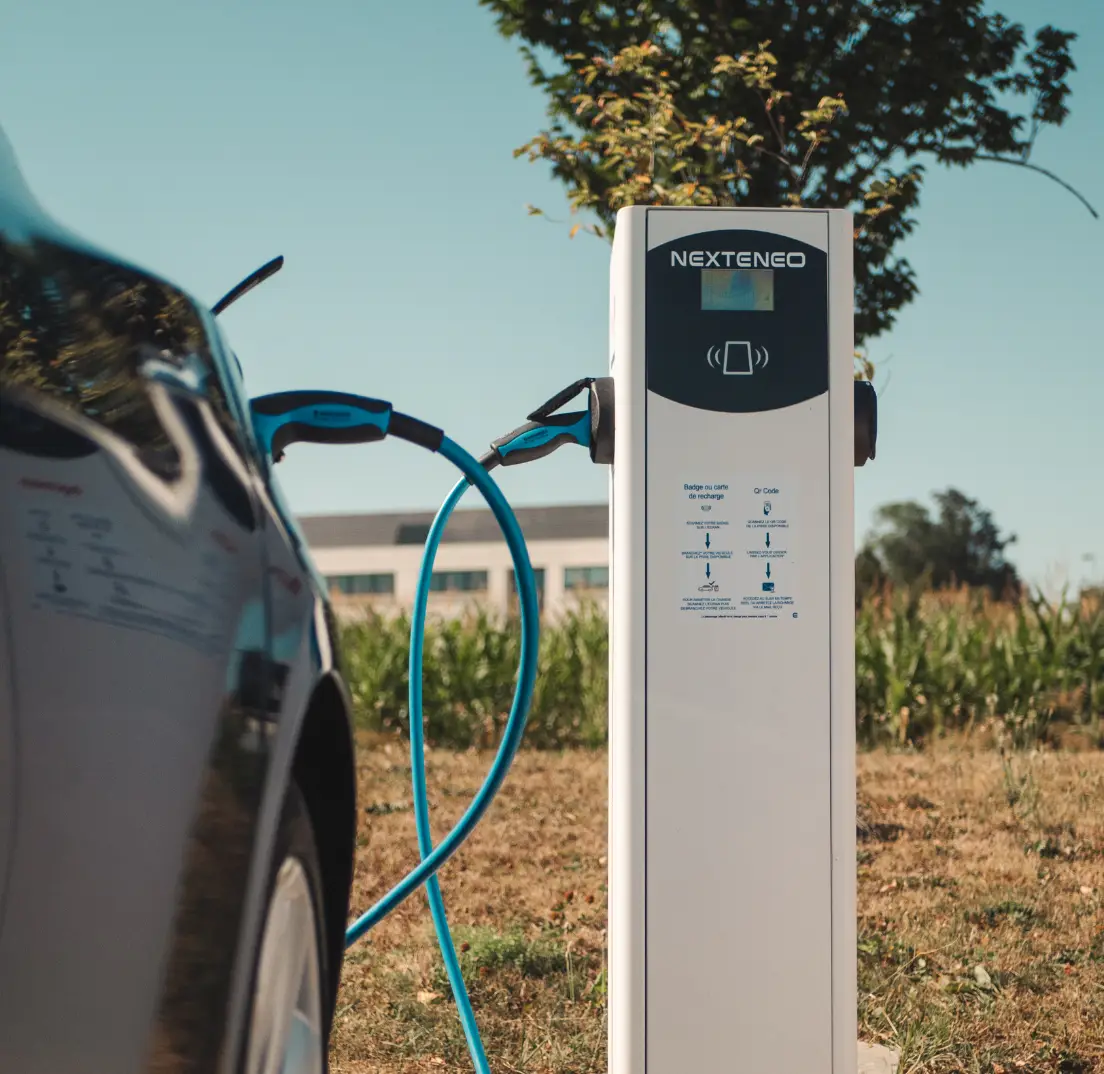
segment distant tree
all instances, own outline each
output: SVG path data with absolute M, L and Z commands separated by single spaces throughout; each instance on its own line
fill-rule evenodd
M 936 509 L 935 516 L 924 505 L 911 501 L 887 504 L 877 510 L 874 531 L 860 552 L 856 562 L 856 585 L 871 588 L 884 582 L 906 586 L 926 583 L 936 590 L 958 584 L 987 589 L 997 598 L 1016 595 L 1021 587 L 1015 567 L 1005 558 L 1005 550 L 1017 540 L 1014 535 L 1002 536 L 990 511 L 954 488 L 934 494 Z
M 883 588 L 887 582 L 885 570 L 876 553 L 868 547 L 863 547 L 858 552 L 855 563 L 855 590 L 856 606 L 860 605 L 865 598 Z
M 479 0 L 495 13 L 502 34 L 522 41 L 531 81 L 548 95 L 551 126 L 517 151 L 552 163 L 553 174 L 568 187 L 572 209 L 592 212 L 599 222 L 574 226 L 608 238 L 616 210 L 625 205 L 798 205 L 852 208 L 861 214 L 856 239 L 856 339 L 859 344 L 891 327 L 898 311 L 918 294 L 914 270 L 895 250 L 912 229 L 926 160 L 959 167 L 990 160 L 1033 169 L 1063 182 L 1028 160 L 1042 127 L 1060 125 L 1068 114 L 1071 33 L 1043 26 L 1029 48 L 1023 26 L 983 9 L 982 0 L 855 0 L 815 4 L 805 0 L 681 0 Z

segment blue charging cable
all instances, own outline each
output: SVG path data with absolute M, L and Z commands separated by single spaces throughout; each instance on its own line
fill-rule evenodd
M 501 529 L 514 564 L 521 615 L 521 650 L 517 686 L 502 740 L 489 773 L 462 817 L 437 847 L 423 847 L 420 863 L 346 930 L 346 947 L 351 945 L 427 881 L 459 849 L 483 816 L 504 780 L 523 736 L 536 675 L 539 647 L 539 612 L 535 580 L 524 537 L 510 506 L 484 465 L 436 428 L 393 409 L 388 402 L 340 392 L 302 391 L 275 393 L 250 401 L 252 431 L 265 457 L 278 462 L 287 446 L 297 442 L 336 444 L 367 443 L 394 436 L 441 454 L 462 472 L 465 486 L 474 485 L 482 494 Z M 417 711 L 420 732 L 421 707 Z
M 426 538 L 412 612 L 409 666 L 409 725 L 414 816 L 420 855 L 425 858 L 433 849 L 427 789 L 424 747 L 423 682 L 424 643 L 430 584 L 437 552 L 451 515 L 472 482 L 465 476 L 454 486 L 435 517 Z M 490 451 L 480 462 L 487 471 L 499 465 L 516 465 L 542 457 L 570 442 L 588 448 L 594 458 L 598 451 L 594 440 L 612 437 L 612 399 L 591 389 L 588 410 L 563 414 L 550 412 L 593 382 L 588 378 L 569 387 L 529 416 L 531 421 L 494 441 Z M 491 1073 L 450 930 L 438 876 L 434 875 L 426 882 L 427 897 L 441 955 L 476 1074 Z M 607 452 L 612 449 L 603 442 L 601 451 Z
M 479 461 L 434 427 L 394 411 L 390 403 L 337 392 L 285 392 L 251 401 L 252 428 L 265 455 L 279 462 L 287 445 L 299 441 L 323 443 L 364 443 L 393 435 L 440 453 L 463 473 L 436 515 L 427 538 L 416 591 L 411 628 L 409 695 L 413 798 L 420 864 L 346 929 L 346 949 L 425 883 L 433 924 L 476 1074 L 491 1074 L 452 939 L 436 873 L 467 839 L 497 793 L 521 744 L 535 683 L 539 645 L 539 612 L 535 578 L 523 535 L 512 510 L 488 472 L 496 466 L 521 464 L 549 454 L 566 442 L 588 447 L 593 462 L 613 462 L 613 389 L 611 379 L 586 378 L 574 383 L 529 415 L 529 422 L 493 442 L 489 453 Z M 486 779 L 462 817 L 437 847 L 433 847 L 425 773 L 423 698 L 424 637 L 432 571 L 439 545 L 452 512 L 471 484 L 481 492 L 499 525 L 512 556 L 520 605 L 521 649 L 517 686 L 500 745 Z M 582 390 L 589 390 L 589 407 L 585 411 L 562 414 L 554 411 Z
M 423 686 L 424 642 L 430 582 L 437 551 L 451 514 L 470 486 L 465 476 L 454 486 L 435 517 L 427 536 L 416 591 L 411 626 L 409 666 L 409 727 L 414 818 L 416 827 L 419 853 L 424 860 L 433 849 L 429 814 L 424 747 Z M 476 1074 L 490 1074 L 490 1069 L 451 934 L 438 876 L 434 875 L 427 880 L 426 890 L 430 911 L 442 958 L 470 1055 Z
M 480 491 L 498 522 L 511 554 L 517 579 L 521 624 L 521 652 L 517 684 L 512 705 L 498 750 L 485 780 L 460 820 L 436 847 L 431 846 L 426 822 L 426 844 L 422 844 L 419 830 L 420 863 L 346 930 L 346 947 L 350 946 L 435 874 L 469 836 L 489 806 L 504 780 L 522 739 L 536 675 L 539 647 L 539 612 L 535 579 L 524 538 L 513 512 L 496 484 L 480 462 L 445 436 L 438 449 L 441 455 L 454 463 L 464 476 L 463 489 L 470 483 Z M 418 646 L 417 709 L 411 706 L 410 720 L 412 732 L 416 724 L 421 742 L 421 650 Z M 421 777 L 423 802 L 425 793 L 423 760 Z M 415 677 L 411 674 L 412 696 Z

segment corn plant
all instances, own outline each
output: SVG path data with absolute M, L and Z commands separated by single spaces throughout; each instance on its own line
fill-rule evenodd
M 1098 740 L 1104 696 L 1104 604 L 1096 598 L 1046 600 L 1037 595 L 1018 603 L 1000 603 L 977 591 L 931 592 L 900 590 L 875 594 L 858 607 L 856 622 L 856 711 L 858 740 L 862 745 L 920 745 L 943 734 L 994 725 L 1012 747 L 1026 747 L 1044 740 L 1056 725 L 1072 725 Z M 427 741 L 451 749 L 497 745 L 510 709 L 520 650 L 517 622 L 477 610 L 460 619 L 431 618 L 426 633 L 423 691 Z M 525 742 L 535 748 L 599 747 L 607 736 L 608 642 L 606 616 L 596 608 L 587 608 L 543 625 L 539 670 Z M 369 619 L 344 630 L 343 662 L 361 727 L 405 734 L 408 719 L 407 666 L 410 624 L 408 616 Z

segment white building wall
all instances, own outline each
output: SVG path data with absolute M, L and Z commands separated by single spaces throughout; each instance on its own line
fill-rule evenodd
M 347 597 L 335 596 L 335 607 L 342 613 L 353 616 L 365 606 L 380 611 L 408 609 L 412 606 L 423 550 L 421 544 L 311 549 L 311 553 L 321 575 L 328 576 L 388 573 L 394 574 L 394 595 Z M 434 569 L 438 571 L 488 571 L 488 586 L 485 592 L 464 593 L 438 592 L 431 595 L 430 610 L 449 615 L 477 603 L 501 615 L 509 611 L 512 564 L 505 542 L 447 542 L 440 545 Z M 608 567 L 608 540 L 597 538 L 529 542 L 529 552 L 533 568 L 544 570 L 544 612 L 551 618 L 588 600 L 606 606 L 606 590 L 591 590 L 584 593 L 564 590 L 564 570 L 568 567 Z

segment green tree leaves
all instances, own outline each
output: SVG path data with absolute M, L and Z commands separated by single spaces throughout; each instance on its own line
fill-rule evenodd
M 932 514 L 926 506 L 912 501 L 887 504 L 877 510 L 875 531 L 856 559 L 856 588 L 865 593 L 885 582 L 904 587 L 921 584 L 936 589 L 957 585 L 985 588 L 997 599 L 1019 592 L 1020 584 L 1016 570 L 1005 558 L 1005 551 L 1017 538 L 1002 535 L 989 510 L 954 488 L 935 494 L 936 514 Z
M 900 309 L 919 293 L 914 270 L 896 250 L 913 228 L 926 164 L 966 165 L 995 160 L 1052 174 L 1027 161 L 1042 127 L 1060 125 L 1068 113 L 1071 33 L 1045 25 L 1029 44 L 1023 26 L 984 10 L 982 0 L 855 0 L 814 4 L 804 0 L 640 0 L 631 4 L 591 0 L 479 0 L 495 14 L 500 32 L 521 42 L 532 82 L 548 96 L 550 125 L 518 152 L 548 163 L 567 188 L 572 207 L 597 219 L 583 228 L 609 238 L 614 213 L 624 204 L 793 205 L 851 208 L 859 217 L 856 239 L 856 334 L 859 344 L 889 329 Z

